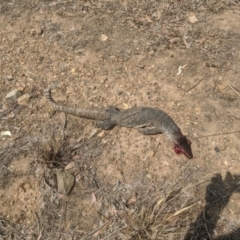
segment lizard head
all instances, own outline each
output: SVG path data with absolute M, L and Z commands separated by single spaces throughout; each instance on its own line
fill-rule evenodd
M 193 157 L 192 151 L 191 148 L 191 141 L 189 140 L 184 136 L 183 136 L 179 138 L 175 144 L 174 149 L 175 153 L 178 154 L 184 154 L 187 158 L 192 159 Z

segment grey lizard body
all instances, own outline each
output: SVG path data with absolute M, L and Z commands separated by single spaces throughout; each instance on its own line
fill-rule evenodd
M 167 136 L 169 140 L 175 144 L 175 152 L 179 154 L 179 153 L 183 153 L 189 158 L 193 157 L 191 149 L 191 142 L 182 134 L 180 129 L 170 116 L 161 110 L 156 108 L 146 107 L 134 107 L 121 111 L 117 108 L 112 106 L 107 107 L 103 109 L 93 108 L 75 108 L 57 104 L 52 98 L 50 89 L 45 92 L 47 98 L 54 108 L 55 110 L 65 112 L 65 113 L 88 119 L 96 120 L 97 125 L 101 128 L 105 130 L 111 129 L 117 125 L 124 127 L 137 129 L 140 132 L 145 135 L 151 135 L 163 133 Z

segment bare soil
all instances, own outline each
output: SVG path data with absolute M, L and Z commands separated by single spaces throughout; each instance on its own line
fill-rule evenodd
M 239 157 L 240 127 L 240 75 L 239 71 L 240 53 L 240 1 L 186 1 L 124 1 L 25 1 L 0 1 L 0 88 L 0 133 L 0 239 L 7 239 L 185 239 L 240 239 L 240 161 Z M 57 102 L 78 107 L 103 107 L 111 105 L 123 109 L 135 106 L 146 106 L 157 107 L 168 113 L 192 142 L 193 160 L 175 154 L 165 135 L 145 136 L 135 130 L 117 127 L 109 131 L 98 130 L 93 121 L 69 116 L 54 112 L 44 96 L 44 91 L 49 85 L 53 90 L 53 97 Z M 75 175 L 75 186 L 69 195 L 57 192 L 56 172 L 65 169 Z M 23 101 L 6 99 L 6 95 L 13 89 L 18 89 L 22 95 L 29 94 L 30 98 Z

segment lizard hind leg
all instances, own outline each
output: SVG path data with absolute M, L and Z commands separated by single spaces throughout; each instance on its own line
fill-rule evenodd
M 112 122 L 111 118 L 115 115 L 116 115 L 120 112 L 119 109 L 113 106 L 107 106 L 105 110 L 107 115 L 109 118 L 109 120 L 105 120 L 101 121 L 100 120 L 96 121 L 97 126 L 104 130 L 109 130 L 115 127 L 117 124 Z
M 102 129 L 105 130 L 109 130 L 115 127 L 117 125 L 115 124 L 114 124 L 110 121 L 106 120 L 104 121 L 96 121 L 97 126 Z

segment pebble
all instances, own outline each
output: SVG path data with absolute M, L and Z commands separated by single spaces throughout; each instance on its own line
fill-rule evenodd
M 151 150 L 149 150 L 147 155 L 150 157 L 153 157 L 155 155 L 155 151 Z
M 100 129 L 95 128 L 95 130 L 94 128 L 90 134 L 89 138 L 93 138 L 93 137 L 97 136 L 100 131 Z
M 11 75 L 5 75 L 4 77 L 5 79 L 11 81 L 9 80 L 13 80 L 13 76 Z
M 36 29 L 36 33 L 39 35 L 42 35 L 44 32 L 44 28 L 43 27 L 39 27 Z
M 57 88 L 60 84 L 60 82 L 58 81 L 53 81 L 50 83 L 51 89 L 53 89 Z
M 224 91 L 222 90 L 226 89 L 226 85 L 224 84 L 218 84 L 217 87 L 219 91 Z
M 152 51 L 149 51 L 149 55 L 154 55 L 155 51 L 154 50 L 150 50 Z
M 17 100 L 17 97 L 18 99 L 21 95 L 21 92 L 17 89 L 15 89 L 13 90 L 8 93 L 7 92 L 6 99 L 13 100 Z
M 60 62 L 59 66 L 59 70 L 62 71 L 66 70 L 66 66 L 67 67 L 65 62 Z
M 103 132 L 105 131 L 102 131 L 96 135 L 99 137 L 103 137 L 105 133 Z
M 2 133 L 1 131 L 1 136 L 4 137 L 8 136 L 9 137 L 13 136 L 12 135 L 10 131 L 3 131 Z
M 100 83 L 104 84 L 107 80 L 108 78 L 108 76 L 106 75 L 102 75 L 104 76 L 100 76 L 99 79 Z
M 106 41 L 108 40 L 108 36 L 107 36 L 104 34 L 102 34 L 101 37 L 101 41 L 105 42 Z
M 150 174 L 146 174 L 146 177 L 149 179 L 153 178 L 152 177 L 152 175 Z
M 30 98 L 31 97 L 30 94 L 26 93 L 24 94 L 23 95 L 19 97 L 17 101 L 18 101 L 18 104 L 22 105 L 26 105 Z
M 64 194 L 69 194 L 73 187 L 75 182 L 75 178 L 74 178 L 73 174 L 72 174 L 68 171 L 58 171 L 57 174 L 57 180 L 58 188 L 58 192 Z
M 216 153 L 220 152 L 220 149 L 217 147 L 214 148 L 214 149 Z

